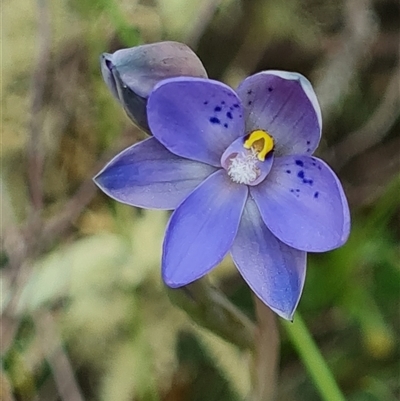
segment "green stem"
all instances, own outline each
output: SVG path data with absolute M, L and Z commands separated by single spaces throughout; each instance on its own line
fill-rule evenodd
M 216 288 L 209 285 L 206 279 L 201 279 L 180 289 L 168 289 L 168 294 L 172 302 L 183 310 L 199 325 L 209 330 L 244 350 L 253 349 L 254 345 L 254 340 L 255 326 L 247 316 L 245 315 L 228 300 L 223 293 Z
M 255 343 L 253 359 L 252 379 L 253 383 L 251 401 L 271 401 L 275 399 L 278 380 L 279 354 L 280 339 L 277 321 L 277 317 L 274 312 L 261 301 L 258 297 L 253 294 L 256 315 L 257 317 L 257 328 L 255 338 Z
M 282 321 L 282 323 L 287 332 L 290 339 L 300 356 L 307 370 L 318 389 L 322 400 L 327 401 L 345 401 L 345 398 L 337 385 L 333 376 L 305 324 L 300 315 L 296 314 L 294 323 Z

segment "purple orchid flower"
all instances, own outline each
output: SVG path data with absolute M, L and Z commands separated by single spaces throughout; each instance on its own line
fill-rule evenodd
M 323 252 L 342 246 L 348 238 L 350 226 L 349 209 L 340 181 L 326 163 L 312 155 L 320 141 L 322 118 L 316 96 L 309 81 L 300 74 L 280 71 L 264 71 L 249 77 L 242 82 L 236 92 L 222 83 L 204 78 L 177 77 L 164 80 L 156 84 L 148 99 L 147 114 L 152 137 L 128 148 L 115 157 L 95 178 L 96 183 L 106 194 L 120 202 L 143 208 L 174 210 L 168 224 L 163 245 L 162 274 L 164 282 L 172 288 L 183 286 L 203 276 L 220 263 L 229 251 L 238 270 L 255 294 L 282 318 L 292 319 L 303 289 L 306 271 L 306 252 Z

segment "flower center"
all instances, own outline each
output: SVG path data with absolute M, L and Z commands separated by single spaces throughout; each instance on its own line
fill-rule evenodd
M 262 181 L 268 173 L 271 167 L 272 159 L 267 163 L 262 163 L 266 160 L 266 156 L 274 149 L 274 140 L 266 131 L 260 130 L 255 130 L 248 135 L 247 139 L 243 143 L 243 138 L 239 139 L 240 143 L 236 141 L 226 150 L 222 158 L 223 161 L 222 166 L 226 169 L 228 174 L 233 181 L 240 184 L 251 185 L 256 185 Z
M 230 161 L 228 169 L 228 174 L 233 181 L 240 184 L 248 184 L 256 180 L 259 174 L 259 170 L 257 166 L 258 161 L 257 157 L 257 153 L 253 150 L 249 152 L 245 152 L 236 154 Z

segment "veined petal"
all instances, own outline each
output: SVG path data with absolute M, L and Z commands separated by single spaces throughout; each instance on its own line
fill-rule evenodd
M 219 170 L 207 179 L 187 197 L 171 216 L 167 229 L 163 247 L 162 272 L 164 282 L 169 286 L 174 288 L 188 284 L 203 276 L 220 262 L 229 250 L 233 242 L 237 232 L 244 205 L 248 194 L 247 186 L 234 184 L 228 177 L 224 170 Z
M 291 320 L 300 299 L 304 284 L 306 272 L 306 253 L 290 247 L 277 239 L 265 225 L 253 200 L 249 197 L 245 207 L 237 235 L 231 250 L 232 257 L 239 271 L 254 293 L 269 307 L 280 316 L 286 319 Z
M 153 209 L 174 209 L 205 179 L 217 169 L 206 164 L 181 158 L 171 153 L 154 138 L 149 138 L 124 150 L 108 163 L 104 168 L 94 179 L 96 183 L 107 195 L 120 202 L 139 207 Z
M 321 138 L 322 120 L 320 108 L 314 91 L 309 81 L 302 74 L 274 70 L 264 71 L 249 77 L 242 82 L 237 90 L 245 109 L 246 127 L 246 133 L 258 129 L 266 130 L 274 139 L 275 143 L 276 155 L 299 154 L 312 154 L 317 147 Z
M 312 252 L 323 252 L 339 247 L 345 243 L 348 237 L 350 229 L 350 216 L 347 201 L 341 183 L 329 166 L 321 160 L 313 157 L 305 156 L 287 156 L 274 159 L 274 164 L 268 176 L 259 186 L 251 188 L 251 193 L 259 208 L 262 217 L 265 223 L 275 236 L 288 245 L 297 249 Z
M 226 85 L 216 81 L 206 79 L 185 77 L 166 79 L 157 85 L 148 99 L 147 111 L 150 129 L 155 137 L 169 150 L 179 156 L 207 163 L 216 166 L 220 166 L 220 158 L 225 149 L 238 137 L 244 135 L 244 121 L 241 103 L 235 92 Z

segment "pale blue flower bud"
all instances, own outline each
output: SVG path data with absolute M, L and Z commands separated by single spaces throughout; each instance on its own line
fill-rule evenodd
M 126 112 L 133 122 L 149 133 L 146 110 L 147 99 L 155 85 L 166 78 L 181 76 L 186 76 L 206 78 L 207 74 L 201 62 L 194 52 L 187 46 L 181 43 L 168 41 L 138 46 L 132 48 L 119 50 L 112 54 L 104 53 L 101 57 L 101 68 L 103 77 L 110 90 L 123 106 Z

